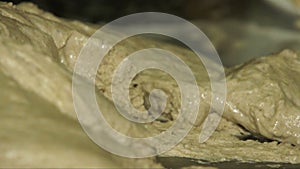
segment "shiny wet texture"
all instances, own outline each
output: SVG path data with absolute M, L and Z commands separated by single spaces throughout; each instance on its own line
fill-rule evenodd
M 71 84 L 72 71 L 79 52 L 88 38 L 99 26 L 61 19 L 38 9 L 33 4 L 23 4 L 16 6 L 0 2 L 0 73 L 1 85 L 0 136 L 1 140 L 0 149 L 0 167 L 161 167 L 154 158 L 144 159 L 130 159 L 118 157 L 106 152 L 91 142 L 80 127 L 75 114 L 72 101 Z M 160 88 L 170 95 L 166 109 L 162 117 L 153 123 L 145 125 L 128 124 L 121 120 L 112 106 L 110 88 L 112 74 L 117 65 L 129 54 L 137 50 L 147 47 L 159 47 L 172 51 L 185 61 L 191 68 L 195 74 L 202 94 L 199 116 L 194 128 L 186 138 L 173 149 L 159 156 L 162 157 L 181 157 L 197 159 L 212 162 L 232 161 L 255 162 L 300 163 L 299 138 L 300 111 L 299 106 L 299 85 L 300 66 L 299 55 L 289 50 L 271 56 L 263 57 L 235 67 L 227 69 L 228 96 L 226 101 L 227 107 L 219 127 L 210 139 L 202 145 L 197 142 L 202 123 L 207 114 L 210 102 L 210 93 L 209 80 L 203 66 L 190 50 L 166 42 L 144 37 L 133 37 L 113 48 L 99 68 L 96 81 L 97 95 L 100 101 L 106 105 L 107 117 L 115 128 L 129 135 L 140 132 L 144 135 L 159 133 L 171 125 L 177 116 L 180 105 L 180 94 L 175 81 L 169 76 L 163 72 L 147 70 L 135 77 L 130 88 L 131 102 L 137 108 L 143 110 L 147 109 L 147 95 L 154 88 Z M 254 135 L 269 141 L 258 141 L 254 139 L 239 139 L 249 135 Z

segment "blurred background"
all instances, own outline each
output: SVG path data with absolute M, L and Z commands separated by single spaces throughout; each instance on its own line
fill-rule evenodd
M 166 0 L 162 1 L 156 0 L 83 0 L 72 1 L 68 0 L 63 1 L 59 0 L 26 0 L 36 4 L 41 8 L 54 14 L 61 17 L 100 24 L 105 23 L 126 15 L 139 12 L 163 12 L 173 14 L 191 21 L 200 28 L 208 36 L 215 46 L 219 54 L 224 65 L 229 67 L 244 62 L 253 58 L 278 52 L 284 49 L 291 49 L 297 52 L 300 52 L 300 0 L 253 0 L 249 1 L 231 0 Z M 11 0 L 16 4 L 24 1 L 22 0 Z

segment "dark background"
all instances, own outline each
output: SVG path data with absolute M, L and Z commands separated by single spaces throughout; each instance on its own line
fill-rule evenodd
M 252 20 L 256 22 L 272 24 L 280 24 L 280 21 L 284 20 L 288 14 L 274 8 L 264 1 L 262 0 L 252 0 L 248 1 L 238 0 L 162 0 L 88 0 L 78 0 L 74 1 L 68 0 L 26 0 L 36 4 L 41 8 L 54 14 L 60 17 L 76 19 L 84 21 L 96 23 L 99 22 L 109 22 L 122 16 L 138 12 L 143 12 L 152 11 L 174 14 L 189 20 L 201 19 L 212 20 L 218 20 L 226 18 L 231 18 L 245 20 Z M 23 0 L 11 0 L 15 4 L 25 1 Z M 274 23 L 274 14 L 276 17 L 276 22 Z

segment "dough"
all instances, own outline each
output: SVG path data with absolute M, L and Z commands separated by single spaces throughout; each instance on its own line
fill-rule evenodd
M 137 75 L 130 86 L 130 94 L 132 103 L 137 109 L 144 110 L 148 108 L 149 104 L 147 98 L 151 90 L 155 88 L 161 88 L 169 97 L 163 115 L 153 123 L 142 125 L 138 125 L 129 123 L 117 113 L 112 104 L 110 88 L 112 75 L 117 66 L 128 54 L 146 47 L 158 47 L 171 51 L 185 61 L 194 73 L 202 95 L 198 118 L 193 128 L 187 137 L 173 149 L 159 156 L 175 157 L 185 157 L 209 161 L 228 161 L 232 160 L 247 161 L 264 161 L 296 163 L 300 163 L 299 139 L 300 115 L 299 85 L 300 63 L 298 55 L 288 50 L 281 53 L 256 59 L 249 62 L 226 70 L 227 74 L 227 92 L 226 108 L 218 128 L 207 142 L 199 144 L 198 139 L 201 128 L 210 106 L 210 90 L 209 79 L 206 71 L 200 60 L 189 49 L 147 37 L 137 36 L 122 42 L 113 48 L 104 59 L 98 71 L 96 82 L 98 100 L 105 104 L 106 116 L 111 125 L 120 132 L 130 135 L 141 134 L 145 136 L 157 134 L 171 126 L 175 121 L 180 109 L 180 93 L 175 80 L 165 73 L 157 70 L 146 70 Z M 62 19 L 39 9 L 34 4 L 24 3 L 16 6 L 10 3 L 0 2 L 0 9 L 0 85 L 3 92 L 0 93 L 0 124 L 1 128 L 0 135 L 1 140 L 0 149 L 0 167 L 153 167 L 163 167 L 155 162 L 155 158 L 141 159 L 131 159 L 123 158 L 110 154 L 94 144 L 83 131 L 80 126 L 73 108 L 71 88 L 72 73 L 76 59 L 81 49 L 87 40 L 100 26 Z
M 295 145 L 300 144 L 300 86 L 299 88 L 300 80 L 299 76 L 300 72 L 300 57 L 291 51 L 285 50 L 277 55 L 256 59 L 244 64 L 231 69 L 227 75 L 228 95 L 227 99 L 228 111 L 223 115 L 229 120 L 241 125 L 253 133 L 258 134 L 270 139 L 282 142 L 291 143 Z
M 154 158 L 144 159 L 133 159 L 123 158 L 109 153 L 103 150 L 90 140 L 81 128 L 78 122 L 73 106 L 71 88 L 71 83 L 72 73 L 63 66 L 60 61 L 65 57 L 70 57 L 74 51 L 80 51 L 76 48 L 81 46 L 87 38 L 88 30 L 93 29 L 76 22 L 70 22 L 59 20 L 53 16 L 38 9 L 32 4 L 22 4 L 18 7 L 11 4 L 0 2 L 0 9 L 1 13 L 0 34 L 0 49 L 1 53 L 0 66 L 1 92 L 0 96 L 1 102 L 1 109 L 0 113 L 1 124 L 0 167 L 50 167 L 102 167 L 106 168 L 111 167 L 115 168 L 126 167 L 137 167 L 156 168 L 162 166 L 154 162 Z M 129 124 L 118 126 L 125 133 L 144 131 L 143 127 L 135 127 Z M 113 112 L 112 105 L 102 95 L 98 95 L 100 101 L 105 103 L 109 111 Z M 110 118 L 121 123 L 123 119 L 117 116 L 112 113 Z M 81 33 L 71 28 L 72 26 L 82 29 Z M 71 43 L 67 40 L 71 39 Z

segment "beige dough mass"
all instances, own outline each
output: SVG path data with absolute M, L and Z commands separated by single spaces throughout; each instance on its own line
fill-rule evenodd
M 100 26 L 62 19 L 44 11 L 29 3 L 24 3 L 17 6 L 10 3 L 0 2 L 0 77 L 1 81 L 0 104 L 0 136 L 1 140 L 0 149 L 0 167 L 162 167 L 154 158 L 142 159 L 130 159 L 118 157 L 103 150 L 91 141 L 81 128 L 75 114 L 72 101 L 71 84 L 72 73 L 76 59 L 81 49 L 87 40 Z M 211 161 L 226 161 L 230 160 L 251 161 L 266 161 L 300 163 L 300 75 L 300 57 L 291 51 L 287 50 L 275 55 L 263 57 L 226 70 L 227 90 L 226 108 L 219 127 L 208 141 L 202 144 L 198 144 L 198 136 L 210 105 L 210 94 L 209 79 L 204 67 L 199 59 L 188 49 L 164 42 L 144 37 L 132 37 L 114 47 L 104 59 L 98 71 L 96 82 L 98 99 L 105 104 L 106 116 L 113 127 L 122 132 L 129 135 L 141 134 L 142 136 L 156 134 L 166 129 L 175 121 L 180 109 L 180 93 L 175 80 L 164 72 L 151 70 L 144 71 L 135 77 L 130 88 L 131 103 L 138 109 L 143 110 L 147 109 L 148 103 L 147 98 L 151 90 L 155 88 L 160 88 L 169 96 L 166 108 L 162 116 L 156 121 L 150 124 L 136 125 L 127 122 L 117 114 L 111 101 L 110 87 L 112 74 L 116 67 L 128 54 L 146 47 L 158 47 L 171 51 L 185 61 L 195 74 L 202 95 L 198 118 L 193 128 L 187 137 L 179 144 L 171 150 L 161 155 L 192 158 Z M 253 140 L 242 141 L 238 138 L 251 134 L 270 140 L 263 143 Z

